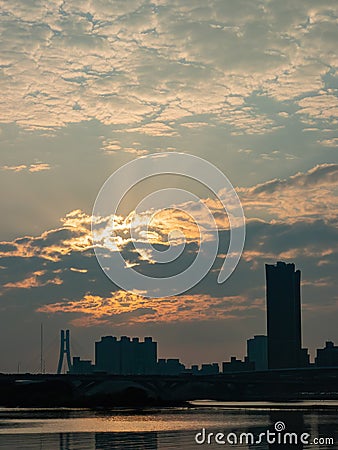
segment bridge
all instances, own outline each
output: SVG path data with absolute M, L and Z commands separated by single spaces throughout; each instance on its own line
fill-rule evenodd
M 119 405 L 166 405 L 183 404 L 189 401 L 205 399 L 219 401 L 289 401 L 323 399 L 338 399 L 338 368 L 310 368 L 304 369 L 273 370 L 262 372 L 242 372 L 212 375 L 203 375 L 183 374 L 175 376 L 155 375 L 112 375 L 100 373 L 84 375 L 61 374 L 0 374 L 0 406 L 43 407 L 73 406 L 104 407 Z

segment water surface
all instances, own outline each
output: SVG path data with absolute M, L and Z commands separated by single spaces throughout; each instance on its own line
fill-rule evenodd
M 338 402 L 302 402 L 283 404 L 264 402 L 239 403 L 196 401 L 191 407 L 131 409 L 123 408 L 106 410 L 70 409 L 40 409 L 8 408 L 0 409 L 0 449 L 37 450 L 42 449 L 46 450 L 143 449 L 164 449 L 227 448 L 258 449 L 285 448 L 338 449 Z M 257 443 L 260 433 L 275 432 L 277 439 L 276 423 L 284 424 L 286 431 L 296 433 L 298 441 L 302 433 L 309 433 L 309 444 L 280 445 L 276 442 L 268 444 L 265 439 Z M 216 444 L 214 436 L 218 433 L 223 433 L 224 439 L 229 435 L 238 437 L 238 444 Z M 256 438 L 254 443 L 239 442 L 240 433 L 250 433 Z M 334 440 L 334 444 L 322 441 L 323 445 L 313 444 L 315 438 L 330 438 Z M 205 443 L 198 444 L 195 439 L 197 432 L 201 442 L 206 435 Z M 207 441 L 207 433 L 213 433 L 209 445 Z

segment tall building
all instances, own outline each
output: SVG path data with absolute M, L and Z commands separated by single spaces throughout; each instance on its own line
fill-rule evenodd
M 305 367 L 308 363 L 308 358 L 307 351 L 301 348 L 301 307 L 300 284 L 301 274 L 300 270 L 295 270 L 295 265 L 282 262 L 277 262 L 276 266 L 265 264 L 266 272 L 267 325 L 268 345 L 268 365 L 269 369 Z
M 121 367 L 120 354 L 119 347 L 117 343 L 117 338 L 114 336 L 103 336 L 99 342 L 95 342 L 95 370 L 99 371 L 118 374 L 121 373 Z
M 129 375 L 130 374 L 152 374 L 156 373 L 157 367 L 157 342 L 154 342 L 151 337 L 145 337 L 144 342 L 140 342 L 138 338 L 130 338 L 126 336 L 122 336 L 119 341 L 115 336 L 103 336 L 99 342 L 95 342 L 95 370 L 115 374 Z
M 255 370 L 263 371 L 268 369 L 268 355 L 267 336 L 263 335 L 257 335 L 252 338 L 247 340 L 247 353 L 248 361 L 255 364 Z

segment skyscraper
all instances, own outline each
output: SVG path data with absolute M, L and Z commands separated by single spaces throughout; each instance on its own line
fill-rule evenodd
M 277 261 L 277 265 L 265 265 L 266 271 L 267 321 L 268 349 L 268 363 L 269 369 L 304 367 L 308 363 L 307 351 L 301 348 L 301 325 L 300 270 L 295 270 L 295 265 Z

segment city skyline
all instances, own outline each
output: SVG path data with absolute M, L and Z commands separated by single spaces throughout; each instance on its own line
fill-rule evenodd
M 243 360 L 246 339 L 266 332 L 264 263 L 292 262 L 302 270 L 303 333 L 302 344 L 314 359 L 315 349 L 327 342 L 338 342 L 337 315 L 338 230 L 337 73 L 337 4 L 335 0 L 238 2 L 212 0 L 176 1 L 159 0 L 101 1 L 10 1 L 2 2 L 0 25 L 2 32 L 0 112 L 0 209 L 0 303 L 2 323 L 0 330 L 1 373 L 29 369 L 35 359 L 39 368 L 40 323 L 44 325 L 46 347 L 58 338 L 59 329 L 71 329 L 73 337 L 87 349 L 84 358 L 92 358 L 90 343 L 105 335 L 153 336 L 161 345 L 159 357 L 178 357 L 187 364 L 227 360 L 233 353 Z M 128 228 L 134 217 L 135 230 L 152 211 L 134 215 L 135 206 L 151 192 L 168 187 L 191 190 L 213 214 L 221 242 L 215 262 L 202 282 L 180 296 L 158 299 L 126 293 L 107 278 L 95 259 L 91 231 L 92 210 L 101 186 L 114 171 L 138 157 L 168 152 L 198 155 L 213 164 L 228 177 L 240 198 L 246 219 L 246 242 L 239 265 L 226 283 L 220 284 L 216 280 L 228 248 L 229 230 L 227 217 L 215 195 L 205 187 L 179 176 L 154 177 L 130 190 L 113 220 L 118 224 L 117 246 L 130 268 L 162 278 L 185 269 L 198 254 L 198 230 L 187 212 L 196 213 L 202 226 L 208 225 L 204 211 L 194 202 L 187 202 L 185 215 L 178 208 L 158 213 L 148 234 L 136 239 L 142 253 L 136 254 Z M 158 250 L 167 250 L 169 234 L 178 245 L 181 231 L 188 242 L 178 262 L 169 265 L 153 264 L 146 246 L 148 236 Z M 55 360 L 46 359 L 46 370 L 54 371 Z
M 202 363 L 200 369 L 198 364 L 191 364 L 191 368 L 186 367 L 178 358 L 158 358 L 157 353 L 158 349 L 157 342 L 150 336 L 145 337 L 143 342 L 137 337 L 121 336 L 120 339 L 113 335 L 101 336 L 101 340 L 95 342 L 94 362 L 77 355 L 72 356 L 69 330 L 61 330 L 60 337 L 59 359 L 57 373 L 85 374 L 100 373 L 127 375 L 157 374 L 162 375 L 187 373 L 205 375 L 221 373 L 261 371 L 284 369 L 298 369 L 316 367 L 338 367 L 338 348 L 332 341 L 326 341 L 323 349 L 317 348 L 315 361 L 311 363 L 307 349 L 302 347 L 302 312 L 301 289 L 301 273 L 299 269 L 295 270 L 295 264 L 278 261 L 274 265 L 265 264 L 266 284 L 266 313 L 267 335 L 256 335 L 246 340 L 247 353 L 243 361 L 232 355 L 229 361 Z M 41 346 L 40 351 L 41 373 L 45 373 L 43 369 L 43 333 L 41 325 Z

